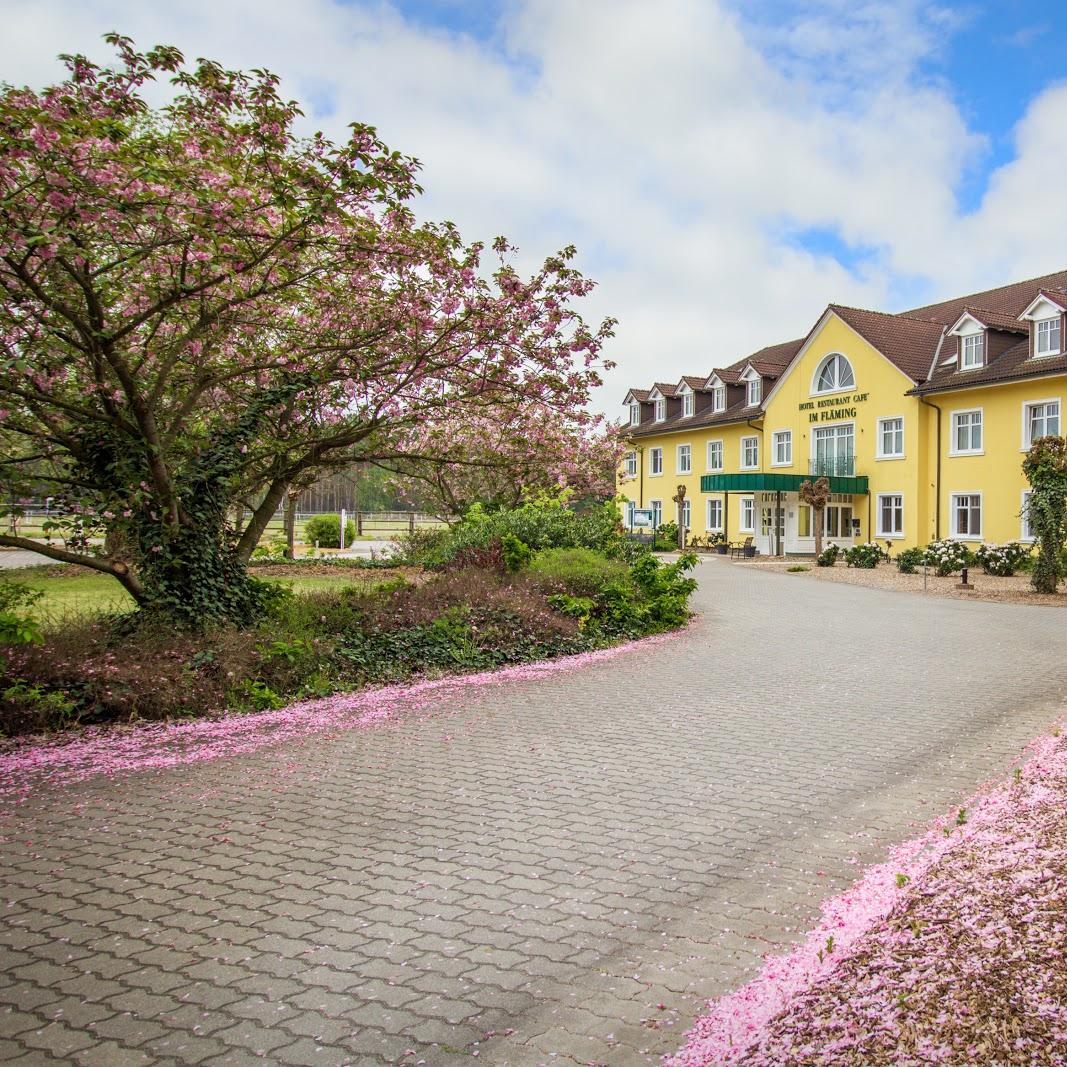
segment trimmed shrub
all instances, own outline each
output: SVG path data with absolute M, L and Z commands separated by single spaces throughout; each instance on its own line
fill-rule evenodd
M 305 521 L 303 531 L 303 541 L 309 544 L 316 543 L 323 548 L 340 548 L 340 533 L 341 527 L 339 514 L 322 514 L 313 516 Z M 345 524 L 345 545 L 351 544 L 356 535 L 356 526 L 354 520 L 348 519 Z
M 994 576 L 1013 576 L 1030 556 L 1030 548 L 1017 542 L 1010 542 L 1003 545 L 982 544 L 974 554 L 975 563 L 982 566 L 984 573 Z
M 925 555 L 925 549 L 913 547 L 901 551 L 896 557 L 896 563 L 900 573 L 909 574 L 917 573 L 917 568 L 924 563 Z
M 951 539 L 943 539 L 938 541 L 931 542 L 924 551 L 924 562 L 936 568 L 937 576 L 946 577 L 969 565 L 973 562 L 973 555 L 962 542 Z
M 820 567 L 832 567 L 836 562 L 841 552 L 840 547 L 836 544 L 829 544 L 816 558 L 816 564 Z
M 859 569 L 875 569 L 879 562 L 888 560 L 888 554 L 876 542 L 872 541 L 849 547 L 843 554 L 847 566 Z

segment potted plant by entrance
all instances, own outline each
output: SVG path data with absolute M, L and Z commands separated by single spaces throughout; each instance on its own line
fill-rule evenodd
M 729 546 L 725 533 L 718 532 L 711 535 L 709 539 L 709 544 L 720 554 L 726 554 Z

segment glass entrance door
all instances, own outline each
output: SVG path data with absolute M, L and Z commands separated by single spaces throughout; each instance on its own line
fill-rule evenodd
M 759 549 L 761 554 L 774 555 L 785 551 L 785 505 L 777 503 L 775 494 L 767 493 L 762 495 L 762 502 L 760 512 Z

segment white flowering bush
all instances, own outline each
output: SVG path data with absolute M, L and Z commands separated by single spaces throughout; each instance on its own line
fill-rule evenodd
M 875 569 L 879 562 L 889 559 L 888 553 L 872 540 L 858 545 L 852 546 L 844 551 L 844 556 L 847 566 L 862 569 Z
M 939 576 L 947 576 L 969 565 L 972 561 L 972 556 L 966 545 L 959 541 L 951 539 L 942 539 L 930 543 L 926 548 L 924 554 L 924 563 L 935 568 Z
M 975 553 L 975 562 L 982 566 L 984 573 L 995 576 L 1013 576 L 1030 554 L 1030 547 L 1017 542 L 1010 542 L 1002 545 L 982 544 Z

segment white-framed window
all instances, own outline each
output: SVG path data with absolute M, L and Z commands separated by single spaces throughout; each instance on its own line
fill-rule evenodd
M 682 444 L 677 446 L 677 457 L 676 472 L 679 474 L 689 474 L 692 470 L 692 448 L 690 444 Z
M 960 351 L 961 369 L 968 369 L 982 366 L 984 362 L 984 355 L 985 341 L 984 332 L 974 333 L 961 337 Z
M 1021 534 L 1020 539 L 1024 541 L 1032 542 L 1036 540 L 1031 524 L 1029 510 L 1030 501 L 1032 494 L 1032 490 L 1025 490 L 1022 492 L 1020 513 L 1021 527 L 1020 525 Z
M 1047 356 L 1059 354 L 1061 350 L 1061 321 L 1059 316 L 1052 318 L 1035 321 L 1035 354 L 1039 356 Z
M 761 391 L 762 381 L 759 377 L 748 380 L 747 385 L 747 406 L 751 407 L 759 404 L 761 399 Z
M 890 494 L 879 494 L 877 498 L 877 532 L 879 536 L 890 538 L 903 536 L 904 531 L 903 510 L 903 494 Z
M 759 467 L 759 440 L 758 436 L 746 436 L 741 438 L 741 461 L 740 465 L 742 469 L 755 469 Z
M 812 434 L 812 473 L 819 476 L 855 476 L 855 429 L 853 423 L 841 423 L 833 426 L 815 428 Z
M 904 458 L 904 422 L 903 417 L 886 417 L 878 420 L 877 433 L 877 459 L 889 459 Z
M 681 509 L 682 515 L 682 524 L 687 530 L 691 529 L 691 502 L 689 499 L 685 499 L 682 503 Z
M 712 440 L 707 443 L 707 471 L 722 471 L 724 468 L 724 446 L 722 440 Z
M 983 448 L 983 409 L 951 412 L 951 428 L 952 434 L 950 446 L 950 455 L 982 454 Z
M 853 369 L 847 358 L 839 353 L 832 353 L 822 360 L 817 369 L 813 379 L 812 394 L 834 392 L 855 388 L 855 378 Z
M 649 448 L 649 474 L 652 476 L 663 474 L 663 447 Z
M 650 500 L 649 505 L 652 512 L 652 517 L 653 529 L 657 529 L 661 525 L 663 520 L 662 505 L 662 500 Z
M 638 425 L 641 420 L 640 402 L 632 402 L 629 406 L 629 410 L 630 426 Z
M 633 526 L 633 516 L 636 506 L 635 501 L 627 500 L 624 505 L 623 523 L 627 528 L 632 530 Z
M 666 415 L 666 400 L 662 398 L 654 400 L 654 421 L 659 422 L 665 421 Z
M 638 472 L 638 457 L 636 451 L 628 451 L 625 456 L 625 473 L 627 477 L 636 477 Z
M 772 465 L 779 466 L 792 466 L 792 441 L 791 430 L 775 431 L 772 438 Z
M 952 535 L 957 538 L 971 540 L 982 540 L 982 493 L 953 493 L 950 499 L 950 510 Z
M 852 528 L 853 509 L 851 504 L 829 503 L 823 511 L 824 536 L 828 538 L 836 538 L 847 539 L 853 537 Z M 840 497 L 836 493 L 834 497 Z
M 808 505 L 800 504 L 797 509 L 797 536 L 800 538 L 808 538 L 813 537 L 812 508 Z
M 720 499 L 708 499 L 706 507 L 706 530 L 714 532 L 723 530 L 723 501 Z
M 686 392 L 682 397 L 682 417 L 692 416 L 694 413 L 694 404 L 695 398 L 693 392 Z
M 718 386 L 713 389 L 712 396 L 712 407 L 714 412 L 723 412 L 726 408 L 727 391 L 725 386 Z
M 1051 435 L 1060 435 L 1060 399 L 1056 399 L 1028 402 L 1023 405 L 1023 451 L 1028 450 L 1032 443 L 1041 437 Z
M 755 507 L 753 496 L 740 497 L 740 531 L 744 533 L 755 533 L 754 523 Z

